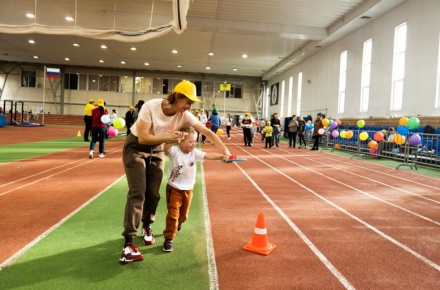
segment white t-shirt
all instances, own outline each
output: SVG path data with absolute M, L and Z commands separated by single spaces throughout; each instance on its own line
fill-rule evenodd
M 139 113 L 138 119 L 136 121 L 130 128 L 131 132 L 134 136 L 138 136 L 137 127 L 137 123 L 141 120 L 151 124 L 151 128 L 149 133 L 155 136 L 161 136 L 165 135 L 171 131 L 175 131 L 179 129 L 182 125 L 189 125 L 194 126 L 198 121 L 194 115 L 190 111 L 186 111 L 183 113 L 179 112 L 172 116 L 166 116 L 163 112 L 161 106 L 163 99 L 154 99 L 144 103 Z
M 179 147 L 180 146 L 173 146 L 169 155 L 168 178 L 168 184 L 178 189 L 183 190 L 189 190 L 193 189 L 195 183 L 196 171 L 196 162 L 198 161 L 203 162 L 206 153 L 195 148 L 195 149 L 187 154 L 183 153 Z
M 202 124 L 206 124 L 208 120 L 208 119 L 205 113 L 203 112 L 198 116 L 200 117 L 200 121 Z

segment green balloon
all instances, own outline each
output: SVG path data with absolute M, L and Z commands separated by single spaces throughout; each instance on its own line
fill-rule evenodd
M 113 120 L 113 126 L 118 129 L 122 129 L 125 125 L 125 120 L 123 118 L 119 117 L 118 117 Z
M 360 120 L 357 122 L 357 126 L 360 128 L 363 128 L 365 125 L 365 121 L 364 120 Z
M 418 128 L 418 127 L 420 124 L 420 122 L 418 118 L 416 117 L 412 117 L 408 120 L 407 125 L 407 127 L 409 130 Z

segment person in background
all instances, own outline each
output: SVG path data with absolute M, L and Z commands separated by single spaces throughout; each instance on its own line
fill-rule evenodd
M 194 115 L 196 118 L 197 119 L 200 121 L 199 111 L 197 110 L 195 110 L 194 113 Z M 199 135 L 200 135 L 199 131 L 196 130 L 197 136 L 196 140 L 197 140 L 196 142 L 200 141 L 199 140 Z
M 200 109 L 199 115 L 200 121 L 206 128 L 206 124 L 208 121 L 207 115 L 205 114 L 204 109 Z M 202 142 L 204 145 L 206 138 L 206 136 L 202 134 Z
M 311 150 L 319 150 L 319 140 L 321 136 L 319 133 L 319 129 L 323 128 L 322 119 L 322 115 L 321 113 L 317 113 L 317 115 L 316 119 L 314 123 L 313 133 L 312 136 L 314 140 L 314 144 Z
M 138 227 L 142 224 L 142 240 L 144 245 L 154 245 L 155 240 L 151 226 L 156 219 L 156 212 L 160 197 L 159 192 L 162 180 L 165 163 L 164 144 L 173 143 L 178 143 L 184 140 L 185 134 L 177 130 L 186 124 L 192 126 L 211 141 L 225 155 L 230 156 L 229 151 L 219 137 L 197 120 L 190 110 L 194 102 L 202 102 L 196 95 L 196 85 L 188 81 L 182 81 L 175 86 L 173 92 L 168 95 L 166 99 L 151 99 L 144 104 L 139 112 L 138 118 L 131 128 L 131 134 L 127 136 L 123 150 L 123 162 L 128 184 L 128 191 L 124 216 L 124 229 L 122 233 L 124 239 L 123 250 L 119 259 L 120 263 L 126 263 L 142 261 L 144 257 L 138 246 L 134 243 L 134 239 L 138 232 Z
M 143 100 L 139 100 L 137 104 L 136 105 L 133 115 L 133 123 L 137 121 L 139 113 L 142 107 L 145 102 Z
M 112 113 L 110 115 L 110 120 L 109 125 L 112 125 L 115 118 L 116 119 L 118 117 L 117 113 L 115 109 L 112 109 Z
M 164 145 L 165 156 L 169 156 L 168 176 L 168 180 L 166 188 L 166 199 L 168 212 L 166 218 L 166 228 L 163 232 L 164 241 L 163 246 L 163 251 L 168 252 L 173 251 L 173 242 L 177 232 L 182 228 L 182 224 L 187 220 L 191 202 L 193 195 L 193 188 L 195 183 L 196 171 L 196 162 L 202 162 L 205 160 L 228 160 L 229 156 L 218 153 L 206 153 L 196 148 L 197 138 L 196 130 L 191 126 L 185 126 L 181 127 L 179 132 L 183 133 L 183 137 L 176 147 L 174 143 L 168 143 Z
M 233 119 L 230 114 L 229 115 L 228 113 L 225 121 L 226 131 L 228 138 L 228 140 L 231 140 L 230 131 L 233 125 Z
M 107 124 L 101 121 L 102 116 L 108 115 L 108 113 L 104 106 L 104 102 L 103 99 L 98 99 L 97 102 L 98 107 L 92 110 L 92 126 L 91 130 L 92 134 L 92 139 L 90 145 L 89 158 L 92 159 L 94 155 L 94 151 L 96 142 L 99 142 L 99 157 L 101 158 L 105 157 L 104 150 L 104 145 L 107 129 Z
M 95 103 L 94 99 L 89 99 L 88 103 L 85 105 L 84 112 L 84 118 L 85 128 L 83 136 L 84 136 L 84 140 L 85 142 L 89 142 L 89 136 L 91 135 L 92 121 L 92 110 L 95 108 L 94 103 Z
M 271 123 L 268 119 L 268 121 L 266 121 L 266 126 L 263 128 L 262 133 L 263 134 L 265 135 L 265 140 L 266 140 L 265 144 L 265 148 L 270 148 L 273 146 L 272 143 L 272 138 L 273 126 L 272 128 Z
M 300 146 L 298 147 L 299 149 L 303 148 L 303 143 L 306 150 L 307 146 L 307 144 L 305 140 L 305 136 L 306 124 L 302 116 L 298 116 L 298 130 L 297 134 L 299 139 L 299 144 Z
M 252 125 L 252 120 L 250 116 L 250 113 L 245 113 L 244 119 L 243 119 L 241 123 L 243 130 L 244 140 L 245 146 L 247 146 L 251 147 L 252 145 L 252 133 L 251 129 Z
M 294 115 L 296 114 L 292 115 L 292 118 L 288 125 L 288 130 L 289 144 L 289 148 L 295 148 L 296 144 L 296 140 L 298 129 L 298 123 L 296 115 Z
M 219 115 L 218 114 L 218 110 L 215 108 L 214 108 L 211 115 L 208 120 L 211 121 L 211 130 L 213 133 L 217 133 L 217 131 L 219 128 L 221 124 L 221 119 Z
M 125 119 L 127 131 L 126 135 L 129 135 L 131 131 L 130 132 L 130 127 L 133 125 L 134 121 L 134 115 L 133 117 L 134 111 L 134 106 L 130 105 L 129 109 L 126 113 L 125 115 Z
M 281 123 L 279 118 L 278 117 L 277 113 L 274 113 L 272 118 L 270 121 L 273 128 L 272 137 L 272 146 L 276 145 L 276 147 L 279 147 L 279 140 L 281 132 Z

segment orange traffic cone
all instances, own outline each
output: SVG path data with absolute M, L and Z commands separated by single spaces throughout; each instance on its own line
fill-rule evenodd
M 252 241 L 245 245 L 243 249 L 261 254 L 267 255 L 277 246 L 268 242 L 266 225 L 264 216 L 264 212 L 259 212 L 255 227 Z

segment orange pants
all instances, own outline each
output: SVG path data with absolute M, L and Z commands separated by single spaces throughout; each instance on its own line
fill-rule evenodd
M 187 220 L 190 206 L 193 194 L 193 190 L 180 190 L 173 187 L 167 184 L 166 189 L 166 198 L 168 213 L 166 219 L 166 228 L 163 232 L 164 239 L 174 239 L 177 232 L 178 225 L 183 223 Z

